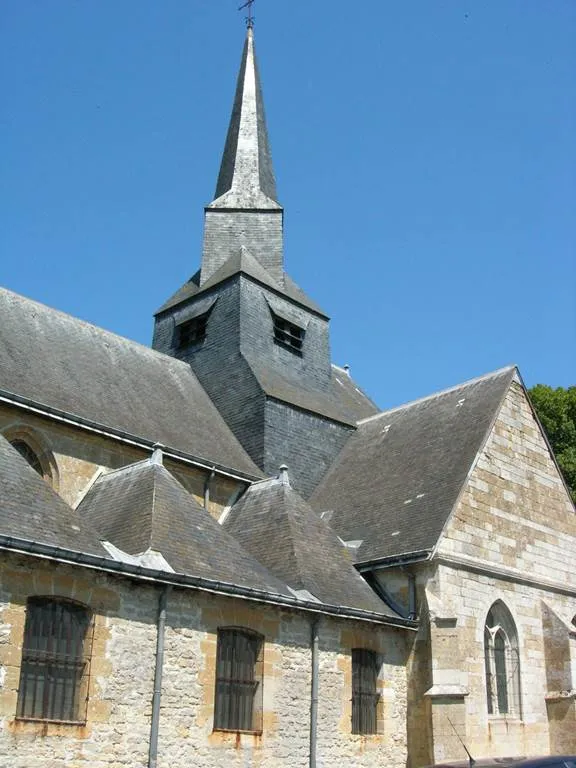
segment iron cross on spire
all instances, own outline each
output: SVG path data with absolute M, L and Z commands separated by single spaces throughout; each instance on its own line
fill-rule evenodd
M 238 10 L 248 9 L 246 19 L 246 23 L 248 28 L 253 30 L 255 18 L 253 15 L 253 5 L 256 0 L 247 0 L 244 4 L 240 6 Z

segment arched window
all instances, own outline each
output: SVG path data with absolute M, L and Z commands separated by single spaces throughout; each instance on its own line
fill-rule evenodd
M 487 698 L 488 713 L 492 715 L 502 715 L 521 716 L 520 685 L 520 672 L 518 638 L 514 621 L 509 611 L 501 601 L 496 601 L 488 612 L 485 627 L 484 640 Z
M 28 600 L 27 607 L 17 707 L 17 717 L 21 719 L 79 723 L 84 723 L 86 718 L 91 642 L 91 613 L 86 607 L 69 601 L 43 597 L 33 597 Z
M 37 473 L 44 477 L 44 469 L 37 454 L 32 449 L 24 440 L 16 439 L 11 442 L 11 444 Z
M 262 727 L 263 637 L 249 630 L 234 628 L 223 628 L 218 630 L 214 722 L 214 729 L 221 730 L 260 732 Z

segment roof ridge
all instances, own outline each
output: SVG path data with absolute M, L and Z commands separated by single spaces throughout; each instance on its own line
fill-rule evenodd
M 3 292 L 22 301 L 35 305 L 43 309 L 72 321 L 77 324 L 91 328 L 102 334 L 112 337 L 120 341 L 139 348 L 153 356 L 161 357 L 186 369 L 191 371 L 190 366 L 182 361 L 146 345 L 95 324 L 64 311 L 51 306 L 43 302 L 27 297 L 0 285 L 0 293 Z
M 511 373 L 517 371 L 518 367 L 514 364 L 512 364 L 483 375 L 473 378 L 452 386 L 402 404 L 380 412 L 371 416 L 358 421 L 357 425 L 364 424 L 398 411 L 412 406 L 441 396 L 450 393 L 479 382 L 502 375 L 507 372 Z

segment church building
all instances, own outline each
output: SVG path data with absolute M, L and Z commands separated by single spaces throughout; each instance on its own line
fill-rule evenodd
M 420 768 L 444 759 L 517 754 L 576 753 L 576 511 L 516 367 L 506 368 L 383 412 L 350 376 L 350 372 L 331 363 L 329 317 L 284 271 L 283 209 L 278 199 L 252 27 L 249 23 L 214 199 L 206 208 L 199 270 L 157 309 L 151 349 L 0 288 L 0 754 L 2 764 L 25 768 L 189 768 L 331 768 Z

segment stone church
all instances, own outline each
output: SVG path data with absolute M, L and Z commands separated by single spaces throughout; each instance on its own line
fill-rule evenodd
M 418 768 L 445 758 L 488 755 L 576 752 L 576 513 L 516 368 L 506 368 L 391 410 L 381 412 L 348 373 L 330 362 L 329 317 L 284 271 L 283 210 L 278 200 L 253 39 L 249 26 L 214 201 L 207 206 L 200 268 L 157 312 L 151 349 L 14 294 L 0 289 L 0 761 L 15 768 L 218 767 Z

